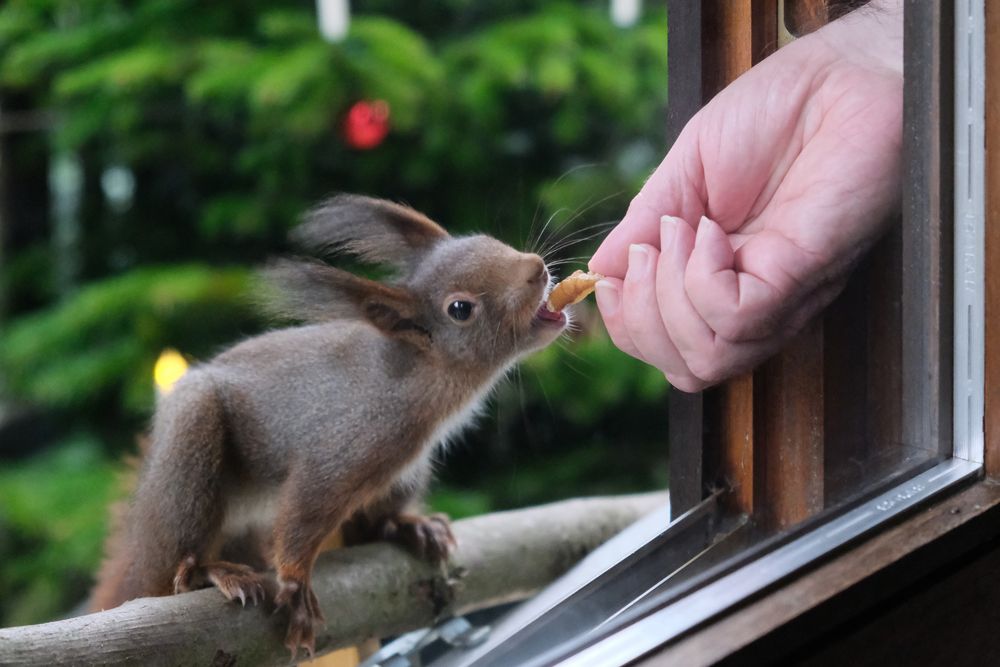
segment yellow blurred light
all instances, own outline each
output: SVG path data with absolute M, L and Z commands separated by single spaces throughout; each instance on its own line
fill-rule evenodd
M 169 392 L 177 381 L 184 375 L 188 368 L 188 363 L 176 349 L 168 348 L 162 351 L 154 366 L 154 381 L 157 388 L 161 393 L 165 394 Z

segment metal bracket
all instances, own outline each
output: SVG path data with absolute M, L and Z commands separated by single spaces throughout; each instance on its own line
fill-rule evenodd
M 475 626 L 463 617 L 453 617 L 434 626 L 413 631 L 399 637 L 382 648 L 363 662 L 359 667 L 421 667 L 420 651 L 426 647 L 439 640 L 452 647 L 461 648 L 472 648 L 484 642 L 490 633 L 490 626 Z

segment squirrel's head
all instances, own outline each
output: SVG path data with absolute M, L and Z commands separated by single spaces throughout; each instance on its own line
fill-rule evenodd
M 293 240 L 303 247 L 323 256 L 343 252 L 357 256 L 361 261 L 390 266 L 398 276 L 390 284 L 370 280 L 315 260 L 286 260 L 273 264 L 267 273 L 281 294 L 275 306 L 280 313 L 311 322 L 346 318 L 367 320 L 384 334 L 441 358 L 443 362 L 460 364 L 471 370 L 497 370 L 520 355 L 551 343 L 567 325 L 565 314 L 549 312 L 542 304 L 550 277 L 541 256 L 520 252 L 487 235 L 454 237 L 423 215 L 407 207 L 387 201 L 352 195 L 343 195 L 331 199 L 307 214 L 305 222 L 293 231 Z

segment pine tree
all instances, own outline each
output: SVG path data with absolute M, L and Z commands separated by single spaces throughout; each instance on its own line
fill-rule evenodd
M 451 232 L 485 231 L 523 247 L 529 240 L 552 242 L 621 213 L 664 149 L 661 130 L 666 97 L 666 17 L 658 6 L 636 27 L 622 29 L 610 24 L 606 2 L 543 3 L 541 0 L 356 1 L 349 34 L 341 43 L 327 43 L 319 36 L 313 6 L 298 0 L 9 0 L 0 8 L 0 110 L 14 109 L 44 126 L 4 141 L 3 166 L 34 186 L 0 204 L 0 216 L 34 232 L 4 245 L 0 284 L 9 309 L 0 315 L 0 394 L 61 424 L 60 431 L 82 447 L 115 454 L 131 449 L 154 401 L 150 372 L 157 355 L 168 346 L 197 360 L 265 326 L 251 306 L 253 266 L 284 246 L 285 234 L 307 207 L 331 193 L 347 190 L 406 201 L 442 222 Z M 537 413 L 567 432 L 590 435 L 663 397 L 662 375 L 627 360 L 604 337 L 585 337 L 569 347 L 554 347 L 528 362 L 520 385 L 501 392 L 493 436 L 478 436 L 494 459 L 523 438 L 513 433 Z M 81 586 L 70 587 L 37 608 L 26 602 L 40 579 L 0 568 L 0 612 L 36 620 L 71 602 Z M 345 116 L 360 101 L 385 103 L 389 110 L 389 134 L 375 148 L 353 149 L 344 138 Z M 545 481 L 513 491 L 494 485 L 476 509 L 544 499 L 552 485 Z M 7 532 L 41 544 L 50 536 L 23 537 L 30 513 L 15 520 L 0 507 L 0 554 Z M 601 455 L 577 455 L 577 475 L 611 483 Z M 69 557 L 65 568 L 80 580 L 98 555 L 93 550 Z M 555 258 L 585 257 L 594 240 L 563 249 Z M 468 495 L 441 496 L 445 509 L 461 512 Z M 48 184 L 39 180 L 46 170 L 57 177 Z

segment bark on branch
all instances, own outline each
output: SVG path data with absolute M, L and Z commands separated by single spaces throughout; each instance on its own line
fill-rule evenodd
M 522 510 L 498 513 L 456 522 L 454 529 L 459 545 L 446 571 L 434 569 L 383 543 L 333 551 L 320 557 L 314 573 L 314 586 L 328 624 L 317 638 L 317 653 L 425 626 L 444 615 L 465 612 L 527 597 L 568 569 L 590 551 L 642 515 L 666 502 L 666 494 L 656 494 L 573 500 Z M 273 616 L 268 606 L 244 609 L 225 601 L 217 591 L 209 589 L 176 596 L 135 600 L 113 610 L 40 625 L 0 630 L 0 665 L 100 664 L 105 665 L 287 665 L 289 656 L 281 641 L 287 621 L 282 612 Z

